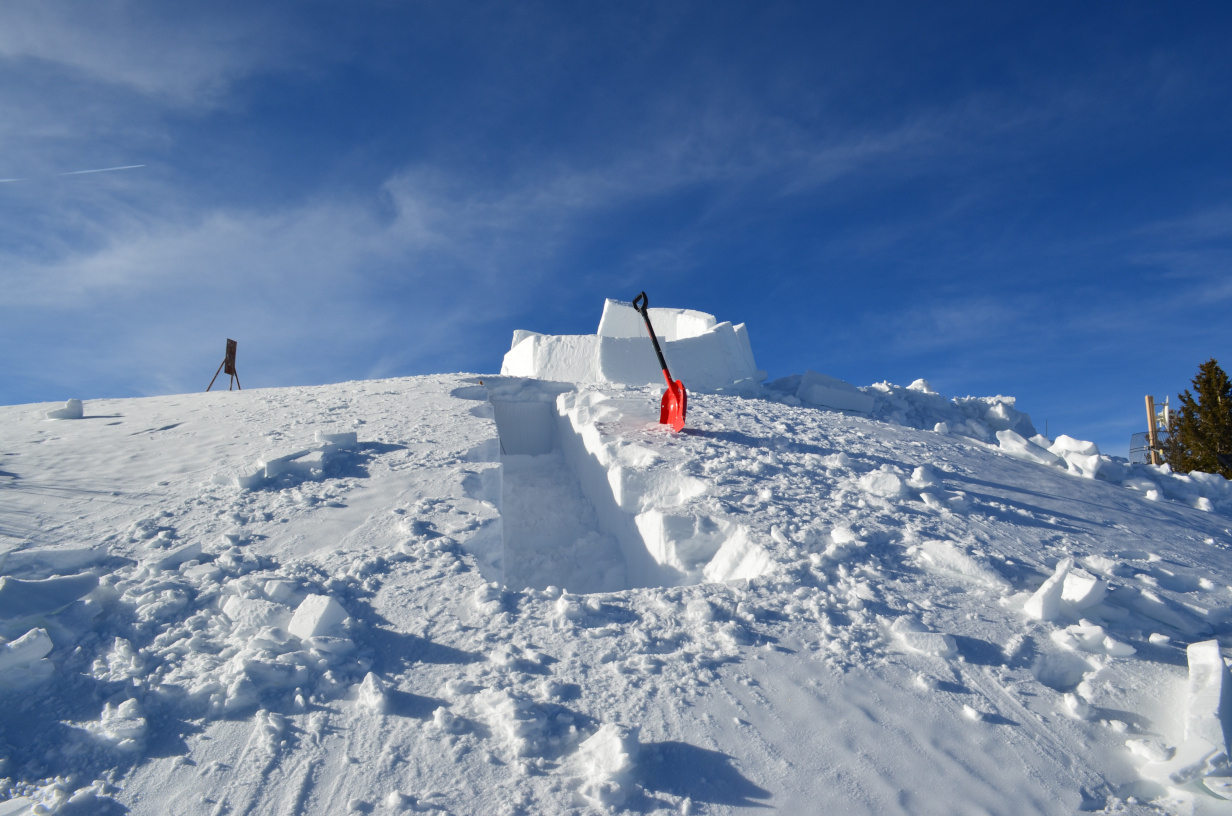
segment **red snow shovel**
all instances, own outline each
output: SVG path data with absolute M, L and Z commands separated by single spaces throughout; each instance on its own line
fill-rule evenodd
M 666 390 L 663 395 L 661 405 L 660 423 L 668 425 L 678 432 L 684 428 L 687 405 L 687 396 L 683 383 L 679 380 L 673 381 L 670 374 L 647 311 L 649 301 L 644 291 L 632 301 L 633 307 L 640 313 L 644 320 L 667 385 Z

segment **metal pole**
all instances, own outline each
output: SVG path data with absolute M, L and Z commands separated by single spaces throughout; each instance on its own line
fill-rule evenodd
M 1150 462 L 1153 466 L 1161 464 L 1159 454 L 1157 428 L 1154 400 L 1153 396 L 1147 394 L 1145 401 L 1148 419 L 1148 447 Z

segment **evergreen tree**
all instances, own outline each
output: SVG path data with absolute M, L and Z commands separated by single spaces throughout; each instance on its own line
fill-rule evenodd
M 1232 382 L 1213 358 L 1201 365 L 1198 373 L 1192 381 L 1196 397 L 1187 390 L 1179 397 L 1179 408 L 1171 420 L 1168 439 L 1163 443 L 1164 459 L 1175 472 L 1203 471 L 1220 474 L 1232 480 L 1232 468 L 1220 462 L 1216 454 L 1232 455 Z

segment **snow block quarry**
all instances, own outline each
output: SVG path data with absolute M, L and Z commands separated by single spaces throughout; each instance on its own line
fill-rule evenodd
M 747 329 L 692 310 L 650 309 L 672 372 L 690 391 L 688 427 L 677 435 L 657 423 L 662 376 L 639 314 L 608 300 L 595 336 L 516 333 L 499 375 L 440 375 L 303 387 L 0 408 L 0 814 L 754 813 L 1232 813 L 1228 648 L 1232 643 L 1232 486 L 1221 477 L 1128 463 L 1071 436 L 1043 437 L 1010 397 L 943 397 L 925 381 L 859 387 L 815 371 L 770 381 L 756 366 Z

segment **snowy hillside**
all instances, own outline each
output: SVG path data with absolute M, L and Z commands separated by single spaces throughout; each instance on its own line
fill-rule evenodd
M 1045 440 L 1007 398 L 948 400 L 920 383 L 857 389 L 814 375 L 691 395 L 688 430 L 675 436 L 657 424 L 658 387 L 456 375 L 85 403 L 82 419 L 47 419 L 51 404 L 0 407 L 0 680 L 0 813 L 284 814 L 397 813 L 820 813 L 1216 813 L 1232 811 L 1232 772 L 1226 753 L 1228 675 L 1219 638 L 1232 631 L 1232 492 L 1225 480 L 1115 462 L 1077 439 Z M 837 411 L 818 403 L 841 397 L 858 410 Z

